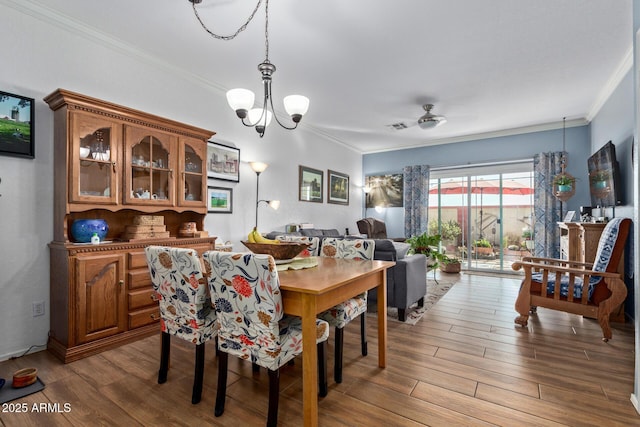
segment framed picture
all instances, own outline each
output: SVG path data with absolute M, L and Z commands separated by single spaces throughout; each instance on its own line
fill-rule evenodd
M 323 201 L 323 171 L 303 166 L 299 166 L 299 200 L 304 201 L 322 203 Z
M 232 188 L 215 187 L 209 186 L 207 193 L 207 205 L 209 213 L 232 213 L 233 203 L 233 198 L 232 196 L 233 192 Z
M 29 158 L 34 158 L 34 99 L 0 91 L 0 154 L 10 156 Z
M 349 204 L 349 176 L 345 174 L 330 170 L 327 170 L 328 179 L 327 194 L 328 192 L 327 202 L 329 203 L 347 205 Z
M 240 149 L 223 145 L 209 140 L 207 147 L 207 157 L 206 161 L 207 167 L 207 174 L 208 178 L 239 182 L 240 158 Z
M 568 211 L 566 214 L 563 222 L 572 222 L 573 220 L 575 215 L 575 211 Z
M 366 198 L 366 208 L 374 208 L 378 206 L 383 207 L 403 207 L 403 174 L 388 174 L 386 175 L 373 175 L 365 177 L 365 188 L 367 189 Z

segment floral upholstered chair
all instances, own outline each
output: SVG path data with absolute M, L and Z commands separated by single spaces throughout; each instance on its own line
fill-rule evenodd
M 301 252 L 299 256 L 304 257 L 314 256 L 318 256 L 319 252 L 319 246 L 320 240 L 318 237 L 298 236 L 284 235 L 275 236 L 277 240 L 288 242 L 293 242 L 311 244 L 308 248 Z
M 190 342 L 196 345 L 195 369 L 192 397 L 192 404 L 200 402 L 203 382 L 205 347 L 205 342 L 217 335 L 216 313 L 212 306 L 201 262 L 196 251 L 191 249 L 155 246 L 149 246 L 144 249 L 156 299 L 159 301 L 162 337 L 160 369 L 158 375 L 158 384 L 166 382 L 168 373 L 170 353 L 170 339 L 172 335 Z
M 524 269 L 525 275 L 514 307 L 519 314 L 515 320 L 516 325 L 527 326 L 530 313 L 536 313 L 537 306 L 597 318 L 603 333 L 603 341 L 608 341 L 612 336 L 609 320 L 610 315 L 627 297 L 627 289 L 622 276 L 617 270 L 622 256 L 632 220 L 625 218 L 615 218 L 608 222 L 601 234 L 593 264 L 561 259 L 526 257 L 522 261 L 511 264 L 514 270 Z
M 296 356 L 302 353 L 302 323 L 299 317 L 284 315 L 282 298 L 279 288 L 279 279 L 274 259 L 269 255 L 208 251 L 203 256 L 209 275 L 209 284 L 211 295 L 214 300 L 220 326 L 218 336 L 219 364 L 217 394 L 214 414 L 219 417 L 224 411 L 228 353 L 268 369 L 269 375 L 269 405 L 267 425 L 275 426 L 277 422 L 279 387 L 279 369 Z M 319 394 L 324 397 L 327 393 L 326 366 L 326 342 L 329 332 L 329 325 L 325 321 L 316 319 L 316 341 L 318 345 Z
M 351 321 L 360 316 L 361 320 L 361 355 L 366 356 L 368 352 L 366 334 L 366 318 L 365 314 L 367 309 L 367 291 L 347 300 L 318 315 L 322 319 L 328 322 L 335 330 L 334 380 L 338 383 L 342 383 L 343 335 L 343 328 Z M 375 241 L 371 239 L 358 239 L 348 240 L 333 238 L 325 238 L 322 245 L 321 256 L 359 260 L 373 260 L 375 247 Z

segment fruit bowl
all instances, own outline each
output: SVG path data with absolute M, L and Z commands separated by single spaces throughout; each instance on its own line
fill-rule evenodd
M 294 242 L 282 242 L 278 244 L 262 243 L 254 243 L 246 241 L 241 242 L 252 252 L 258 254 L 267 254 L 272 256 L 276 260 L 286 260 L 294 258 L 304 250 L 310 246 L 310 244 Z

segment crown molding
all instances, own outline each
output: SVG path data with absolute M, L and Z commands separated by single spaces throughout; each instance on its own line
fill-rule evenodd
M 586 117 L 587 121 L 591 122 L 622 81 L 627 74 L 633 67 L 633 45 L 631 45 L 628 50 L 625 56 L 612 75 L 607 81 L 605 85 L 598 94 L 594 103 L 591 107 Z

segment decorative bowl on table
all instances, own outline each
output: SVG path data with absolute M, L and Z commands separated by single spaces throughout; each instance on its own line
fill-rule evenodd
M 91 241 L 91 238 L 96 232 L 101 241 L 105 240 L 109 229 L 107 222 L 103 219 L 76 219 L 71 226 L 71 234 L 76 242 L 87 243 Z
M 254 243 L 246 241 L 242 241 L 243 245 L 247 247 L 252 252 L 258 254 L 267 254 L 272 256 L 276 260 L 287 260 L 292 259 L 299 255 L 302 251 L 310 246 L 310 244 L 294 242 L 282 242 L 277 244 L 259 243 Z

